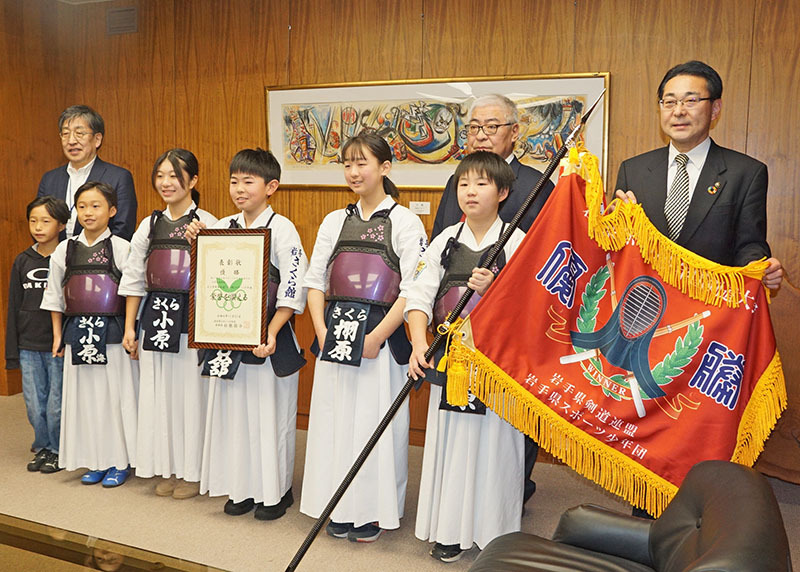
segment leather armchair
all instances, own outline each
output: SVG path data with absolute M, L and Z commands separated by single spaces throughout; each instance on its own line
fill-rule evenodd
M 676 495 L 658 519 L 652 521 L 618 513 L 593 505 L 582 505 L 568 510 L 562 515 L 552 541 L 520 532 L 503 535 L 489 543 L 469 570 L 473 572 L 497 571 L 510 572 L 755 572 L 791 572 L 792 568 L 787 538 L 778 504 L 767 480 L 753 469 L 725 461 L 703 461 L 689 471 Z

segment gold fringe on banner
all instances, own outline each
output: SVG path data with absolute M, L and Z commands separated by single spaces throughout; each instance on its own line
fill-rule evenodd
M 731 461 L 752 467 L 763 450 L 765 442 L 774 428 L 778 419 L 787 406 L 788 400 L 780 357 L 777 351 L 759 380 L 744 410 L 737 434 L 737 443 Z
M 501 417 L 537 442 L 540 447 L 569 466 L 574 470 L 617 496 L 657 517 L 665 508 L 677 491 L 677 487 L 618 451 L 606 445 L 565 420 L 546 405 L 537 399 L 477 349 L 472 349 L 463 344 L 458 336 L 454 336 L 449 349 L 449 365 L 459 367 L 468 376 L 468 386 L 474 395 Z
M 650 265 L 664 281 L 694 299 L 710 305 L 736 307 L 744 300 L 744 277 L 761 279 L 768 265 L 766 260 L 753 261 L 744 267 L 730 267 L 710 261 L 678 245 L 659 232 L 647 217 L 641 205 L 623 202 L 619 199 L 612 200 L 613 212 L 605 213 L 603 207 L 604 193 L 596 156 L 584 152 L 580 158 L 582 167 L 573 169 L 586 181 L 585 195 L 588 212 L 588 234 L 605 251 L 618 251 L 632 241 L 639 249 L 643 260 Z
M 658 517 L 676 493 L 678 487 L 645 468 L 625 455 L 601 442 L 570 423 L 532 395 L 481 352 L 462 343 L 458 336 L 454 336 L 449 349 L 449 364 L 461 370 L 459 385 L 467 378 L 469 390 L 496 413 L 519 430 L 528 435 L 545 450 L 580 474 L 591 480 L 610 492 Z M 777 350 L 772 360 L 759 380 L 740 421 L 735 449 L 730 460 L 751 467 L 763 449 L 765 442 L 787 403 L 784 379 Z

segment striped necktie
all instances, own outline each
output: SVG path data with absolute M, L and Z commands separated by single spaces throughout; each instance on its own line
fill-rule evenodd
M 681 232 L 685 219 L 689 204 L 689 177 L 686 168 L 688 157 L 686 154 L 678 154 L 675 158 L 677 165 L 677 171 L 669 192 L 665 203 L 664 212 L 668 225 L 669 233 L 669 237 L 672 241 L 676 241 Z

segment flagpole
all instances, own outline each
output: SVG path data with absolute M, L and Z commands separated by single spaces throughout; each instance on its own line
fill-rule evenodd
M 416 383 L 409 373 L 406 382 L 380 422 L 308 534 L 285 571 L 294 572 L 305 554 L 341 499 L 399 409 Z M 596 100 L 582 116 L 580 123 L 575 127 L 550 161 L 544 172 L 498 240 L 490 250 L 481 268 L 488 268 L 492 266 L 543 187 L 555 171 L 576 136 L 585 125 L 589 117 L 604 95 L 605 87 Z M 446 340 L 447 334 L 446 330 L 454 320 L 458 318 L 475 292 L 468 287 L 443 324 L 442 331 L 438 331 L 425 354 L 425 361 L 430 361 L 436 352 Z

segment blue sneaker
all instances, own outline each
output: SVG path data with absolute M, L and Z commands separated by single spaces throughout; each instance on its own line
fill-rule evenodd
M 122 485 L 128 477 L 130 473 L 130 465 L 126 469 L 118 469 L 115 467 L 110 468 L 102 482 L 102 486 L 106 488 L 113 488 Z
M 81 481 L 83 484 L 90 485 L 96 484 L 102 481 L 105 477 L 108 471 L 109 470 L 95 470 L 93 471 L 89 471 L 82 476 Z

